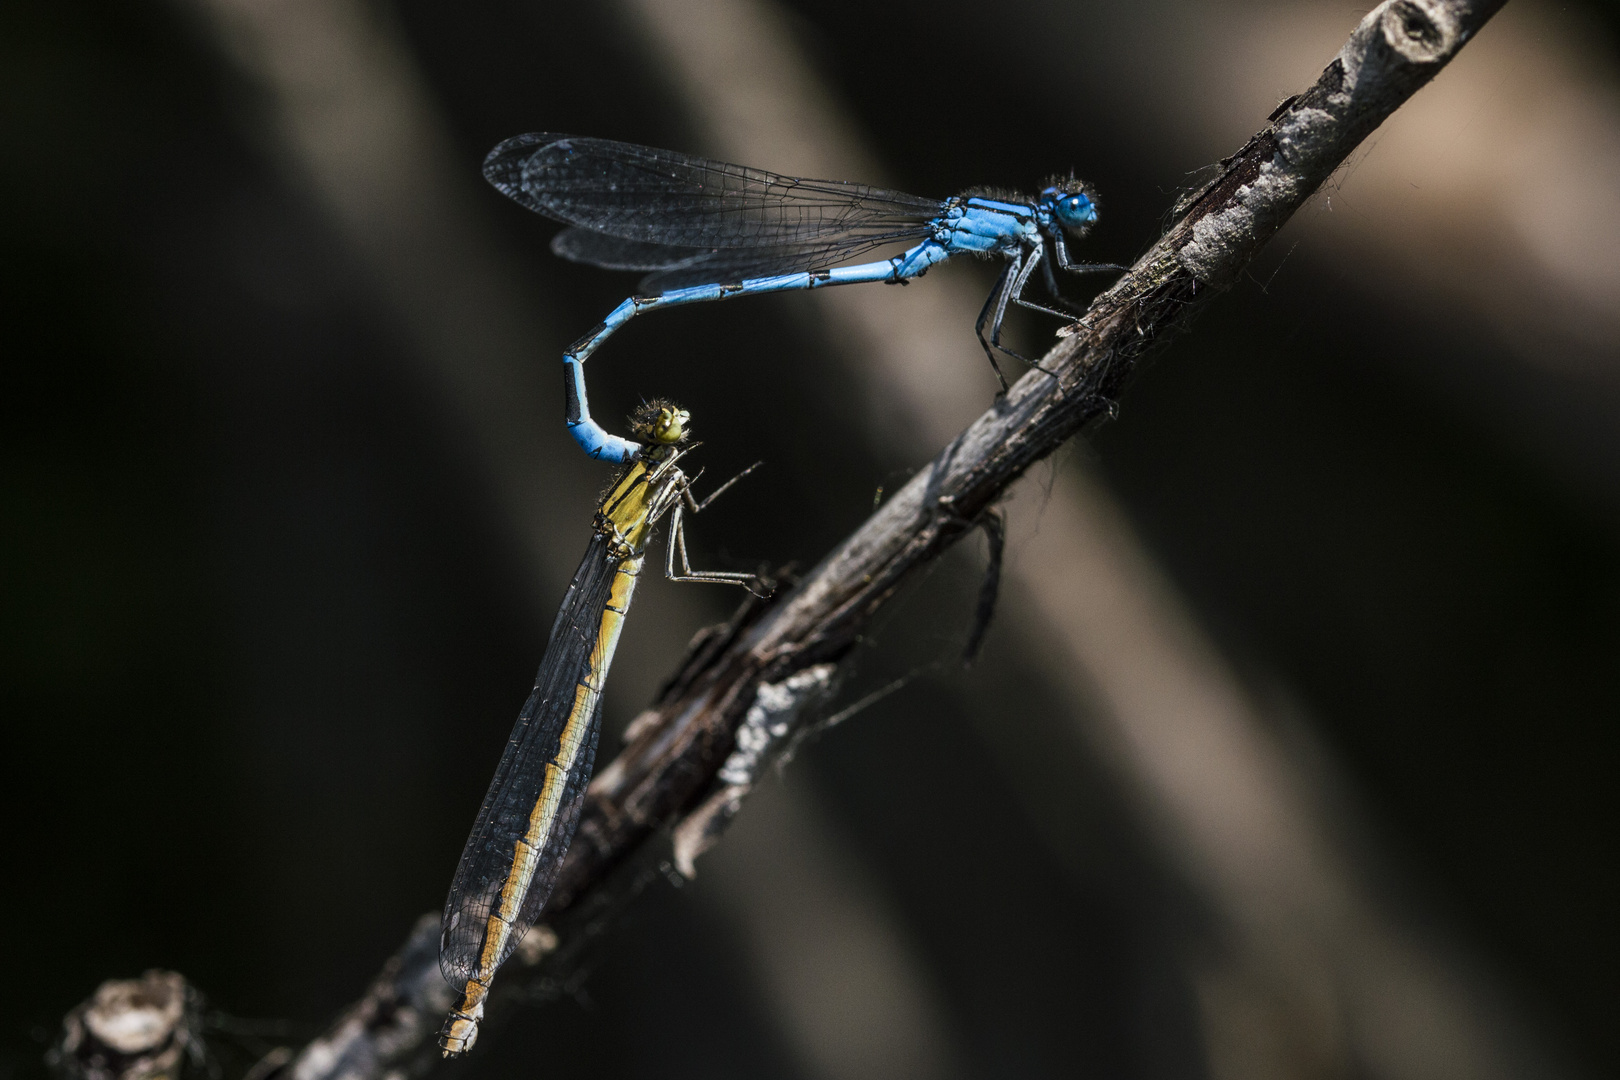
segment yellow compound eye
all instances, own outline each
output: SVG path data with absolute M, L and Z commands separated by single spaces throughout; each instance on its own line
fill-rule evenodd
M 673 444 L 682 440 L 686 433 L 685 428 L 691 417 L 686 410 L 672 407 L 660 408 L 652 427 L 652 436 L 655 441 L 664 444 Z

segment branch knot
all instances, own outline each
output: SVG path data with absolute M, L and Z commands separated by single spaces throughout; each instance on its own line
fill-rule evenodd
M 1432 64 L 1442 61 L 1457 46 L 1449 42 L 1456 34 L 1446 32 L 1441 25 L 1442 12 L 1431 13 L 1417 0 L 1396 0 L 1384 10 L 1381 20 L 1384 42 L 1410 63 Z

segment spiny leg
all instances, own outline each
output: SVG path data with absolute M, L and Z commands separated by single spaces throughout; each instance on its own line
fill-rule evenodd
M 678 503 L 671 516 L 671 534 L 666 546 L 666 576 L 669 580 L 681 582 L 699 582 L 733 584 L 746 588 L 757 596 L 769 595 L 768 591 L 763 593 L 756 591 L 753 586 L 758 575 L 743 573 L 707 571 L 694 571 L 691 567 L 686 548 L 684 529 L 684 505 Z M 681 573 L 676 573 L 676 561 L 678 551 Z
M 691 483 L 684 478 L 680 478 L 680 494 L 671 516 L 671 533 L 666 548 L 666 574 L 671 580 L 736 584 L 744 586 L 757 596 L 769 595 L 769 584 L 762 582 L 767 592 L 758 592 L 752 585 L 759 575 L 730 572 L 692 571 L 685 544 L 684 513 L 688 511 L 695 513 L 700 512 L 731 487 L 761 466 L 764 462 L 756 462 L 723 484 L 699 503 L 691 491 Z M 676 574 L 675 569 L 677 551 L 682 573 Z
M 1079 305 L 1073 303 L 1061 294 L 1051 268 L 1051 263 L 1056 260 L 1068 271 L 1079 273 L 1113 269 L 1122 270 L 1127 268 L 1113 264 L 1075 264 L 1067 261 L 1067 251 L 1060 237 L 1052 240 L 1056 256 L 1043 262 L 1046 283 L 1057 303 L 1063 305 L 1062 310 L 1024 299 L 1020 292 L 1012 297 L 1013 302 L 1024 308 L 1071 321 L 1084 315 L 1084 309 Z
M 1043 261 L 1042 270 L 1044 281 L 1051 295 L 1061 299 L 1062 295 L 1052 268 L 1055 259 L 1048 259 Z
M 975 324 L 975 332 L 1000 384 L 1000 393 L 1005 394 L 1009 386 L 996 358 L 994 349 L 983 333 L 993 308 L 998 311 L 1005 307 L 1004 301 L 998 306 L 997 302 L 1004 294 L 1017 265 L 1016 258 L 1006 264 L 986 300 Z
M 1043 263 L 1046 284 L 1055 302 L 1060 305 L 1061 309 L 1050 307 L 1023 299 L 1021 295 L 1013 298 L 1022 307 L 1069 321 L 1069 326 L 1059 330 L 1059 336 L 1066 336 L 1079 324 L 1074 321 L 1085 316 L 1084 309 L 1063 296 L 1052 270 L 1054 262 L 1066 271 L 1077 274 L 1107 270 L 1124 270 L 1128 268 L 1114 264 L 1081 264 L 1071 261 L 1063 235 L 1051 236 L 1052 256 Z
M 1060 310 L 1042 305 L 1016 296 L 1013 302 L 1024 308 L 1066 319 L 1073 320 L 1077 315 L 1081 315 L 1084 311 L 1074 310 Z
M 1063 295 L 1054 273 L 1053 266 L 1056 261 L 1055 256 L 1043 260 L 1041 267 L 1045 283 L 1050 295 L 1058 305 L 1065 310 L 1067 317 L 1073 318 L 1084 313 L 1080 305 L 1074 303 Z
M 1127 267 L 1117 264 L 1105 264 L 1077 263 L 1072 261 L 1068 253 L 1065 241 L 1062 236 L 1053 236 L 1053 245 L 1056 260 L 1060 268 L 1067 272 L 1079 274 L 1112 270 L 1125 271 Z
M 700 512 L 731 487 L 761 466 L 764 462 L 758 461 L 746 468 L 741 472 L 723 484 L 700 502 L 697 502 L 691 492 L 689 484 L 683 486 L 684 499 L 692 512 Z
M 1053 372 L 1041 365 L 1039 361 L 1025 356 L 1001 344 L 1000 337 L 1008 301 L 1016 302 L 1026 307 L 1034 306 L 1020 299 L 1020 295 L 1034 270 L 1042 260 L 1043 248 L 1035 247 L 1028 252 L 1017 274 L 1002 291 L 991 328 L 990 345 L 1046 374 L 1056 376 Z M 1009 270 L 1018 264 L 1009 264 Z

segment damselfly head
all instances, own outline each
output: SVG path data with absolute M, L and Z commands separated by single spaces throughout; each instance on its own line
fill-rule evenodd
M 640 406 L 631 418 L 631 427 L 635 434 L 659 445 L 674 445 L 685 441 L 689 434 L 690 413 L 668 400 L 656 399 Z
M 1097 204 L 1095 196 L 1084 182 L 1076 180 L 1072 175 L 1066 179 L 1055 179 L 1041 193 L 1041 203 L 1049 209 L 1053 220 L 1069 233 L 1077 237 L 1083 236 L 1097 220 Z

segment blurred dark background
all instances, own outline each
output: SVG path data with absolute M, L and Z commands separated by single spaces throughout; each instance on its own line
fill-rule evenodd
M 489 146 L 530 129 L 600 135 L 793 167 L 728 145 L 636 6 L 232 0 L 135 4 L 13 0 L 0 9 L 0 311 L 0 616 L 10 948 L 0 1075 L 31 1076 L 63 1013 L 104 979 L 163 965 L 186 973 L 221 1011 L 316 1030 L 359 991 L 420 913 L 437 908 L 607 477 L 566 440 L 555 371 L 557 354 L 630 290 L 629 278 L 561 263 L 545 251 L 553 228 L 482 186 L 477 168 Z M 1036 521 L 1070 472 L 1106 489 L 1318 803 L 1352 877 L 1516 1048 L 1495 1075 L 1596 1076 L 1620 1072 L 1615 807 L 1620 671 L 1620 184 L 1614 11 L 1576 4 L 1509 9 L 1367 149 L 1270 249 L 1256 273 L 1141 369 L 1112 421 L 1028 481 L 1014 500 Z M 924 679 L 830 733 L 795 761 L 689 886 L 649 892 L 605 943 L 582 998 L 548 1004 L 490 1036 L 462 1071 L 587 1070 L 598 1076 L 1451 1076 L 1366 1049 L 1356 997 L 1328 962 L 1308 1009 L 1327 1036 L 1291 1031 L 1287 985 L 1262 958 L 1294 948 L 1232 925 L 1131 774 L 1086 736 L 1109 710 L 1063 689 L 1076 661 L 1004 612 L 979 669 Z M 1105 215 L 1086 256 L 1127 262 L 1147 246 L 1190 172 L 1228 152 L 1329 59 L 1363 9 L 1323 4 L 827 3 L 763 7 L 883 176 L 856 176 L 939 197 L 978 184 L 1027 189 L 1073 166 L 1101 190 Z M 930 455 L 890 436 L 914 415 L 862 383 L 862 343 L 821 319 L 822 296 L 688 308 L 636 323 L 591 362 L 593 405 L 610 428 L 644 393 L 673 395 L 694 411 L 711 479 L 762 457 L 768 467 L 693 524 L 705 565 L 814 562 Z M 961 646 L 982 557 L 972 544 L 904 598 L 860 656 L 845 698 Z M 643 705 L 695 629 L 724 615 L 736 598 L 648 579 L 608 690 L 611 733 Z M 919 290 L 988 287 L 993 268 L 978 265 L 868 297 L 902 321 Z M 943 329 L 963 340 L 976 408 L 995 388 L 972 358 L 970 304 Z M 1044 349 L 1051 326 L 1029 319 L 1019 340 Z

